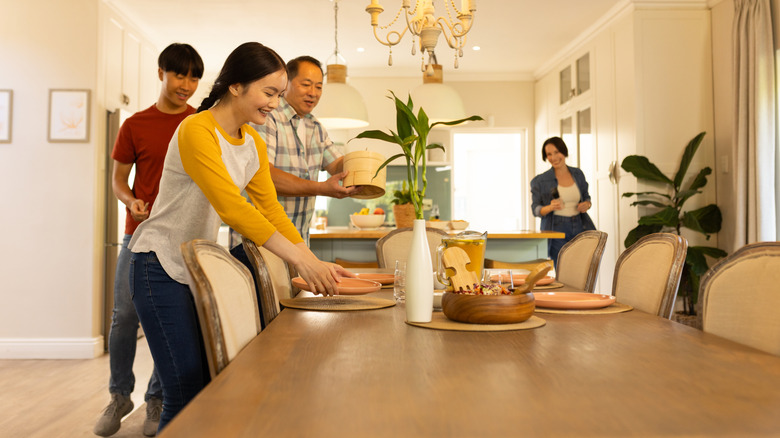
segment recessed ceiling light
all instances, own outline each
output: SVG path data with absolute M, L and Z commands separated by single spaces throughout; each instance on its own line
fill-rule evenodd
M 358 47 L 357 49 L 358 50 L 356 51 L 361 53 L 365 51 L 366 50 L 362 47 Z
M 481 50 L 481 47 L 480 46 L 474 46 L 471 48 L 475 51 L 477 51 Z

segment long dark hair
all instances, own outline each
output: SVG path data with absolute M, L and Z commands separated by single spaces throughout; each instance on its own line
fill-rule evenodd
M 209 109 L 227 93 L 229 85 L 240 84 L 245 87 L 249 84 L 270 74 L 282 70 L 286 70 L 284 61 L 275 51 L 257 42 L 247 42 L 237 47 L 227 58 L 209 94 L 197 109 L 198 112 Z

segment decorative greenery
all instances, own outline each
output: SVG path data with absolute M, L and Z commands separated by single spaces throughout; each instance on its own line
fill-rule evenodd
M 661 209 L 654 213 L 640 217 L 638 226 L 630 231 L 624 243 L 627 248 L 645 235 L 672 229 L 679 235 L 682 227 L 704 234 L 708 241 L 711 234 L 720 232 L 722 219 L 720 208 L 715 203 L 692 211 L 682 211 L 686 201 L 696 194 L 703 193 L 699 190 L 707 184 L 707 176 L 713 172 L 709 167 L 702 168 L 686 189 L 682 186 L 685 175 L 697 150 L 706 132 L 701 132 L 689 142 L 684 152 L 678 169 L 672 181 L 644 156 L 635 155 L 627 156 L 623 161 L 620 167 L 636 176 L 638 180 L 666 184 L 668 193 L 652 191 L 633 193 L 623 193 L 623 197 L 637 196 L 637 200 L 631 206 L 653 206 Z M 684 313 L 688 315 L 696 315 L 694 306 L 698 299 L 699 279 L 709 268 L 706 256 L 717 258 L 727 256 L 726 252 L 718 248 L 703 246 L 689 246 L 680 288 L 684 301 Z
M 394 101 L 396 109 L 396 131 L 391 130 L 387 133 L 379 130 L 369 130 L 361 133 L 355 138 L 368 138 L 380 140 L 399 145 L 403 151 L 387 159 L 378 169 L 377 173 L 395 159 L 403 157 L 406 162 L 410 201 L 414 206 L 417 219 L 423 219 L 423 199 L 427 188 L 426 169 L 426 151 L 435 148 L 444 151 L 444 147 L 439 143 L 427 144 L 428 136 L 432 128 L 437 125 L 456 125 L 466 121 L 483 120 L 479 115 L 452 121 L 430 123 L 427 115 L 421 107 L 415 117 L 411 95 L 406 103 L 397 98 L 391 90 L 391 96 L 386 96 Z M 405 196 L 401 192 L 399 196 Z
M 411 193 L 408 188 L 406 181 L 404 181 L 403 186 L 401 190 L 395 190 L 393 194 L 393 200 L 390 202 L 395 205 L 401 205 L 409 203 L 412 203 L 412 198 Z

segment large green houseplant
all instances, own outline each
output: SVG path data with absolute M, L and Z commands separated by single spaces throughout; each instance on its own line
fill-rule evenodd
M 682 211 L 686 201 L 695 195 L 702 193 L 700 189 L 707 185 L 707 176 L 713 172 L 709 166 L 701 169 L 687 187 L 683 187 L 683 181 L 693 158 L 706 132 L 701 132 L 689 142 L 684 152 L 674 179 L 667 178 L 646 156 L 630 155 L 623 160 L 621 167 L 635 176 L 640 181 L 664 184 L 667 191 L 650 191 L 634 193 L 623 193 L 623 197 L 637 196 L 637 200 L 631 206 L 650 206 L 659 208 L 655 212 L 641 217 L 636 228 L 632 229 L 625 240 L 625 247 L 629 247 L 642 237 L 649 234 L 664 231 L 673 231 L 680 236 L 681 229 L 686 228 L 704 234 L 708 241 L 711 234 L 720 232 L 722 219 L 721 212 L 717 205 L 711 204 L 694 210 Z M 718 259 L 727 255 L 725 251 L 714 247 L 689 245 L 679 291 L 683 298 L 684 308 L 683 313 L 687 315 L 696 315 L 695 306 L 698 298 L 699 279 L 709 268 L 706 256 Z
M 406 161 L 407 177 L 410 198 L 415 210 L 416 219 L 423 219 L 423 199 L 427 189 L 426 166 L 427 156 L 426 151 L 433 148 L 444 150 L 444 146 L 438 143 L 428 144 L 428 137 L 432 128 L 437 125 L 457 125 L 466 121 L 484 120 L 476 115 L 461 119 L 450 121 L 441 121 L 431 123 L 423 108 L 418 109 L 417 115 L 415 115 L 411 95 L 406 103 L 400 100 L 391 90 L 391 96 L 386 96 L 394 101 L 396 109 L 396 131 L 367 130 L 359 134 L 354 138 L 367 138 L 380 140 L 399 145 L 402 152 L 388 158 L 378 169 L 377 173 L 395 159 L 403 157 Z

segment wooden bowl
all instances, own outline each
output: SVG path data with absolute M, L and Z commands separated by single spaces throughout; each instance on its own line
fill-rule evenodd
M 465 323 L 486 324 L 500 324 L 517 323 L 525 321 L 531 317 L 535 309 L 535 300 L 532 293 L 528 293 L 516 295 L 480 295 L 458 294 L 447 292 L 442 296 L 442 310 L 445 316 L 452 320 Z

